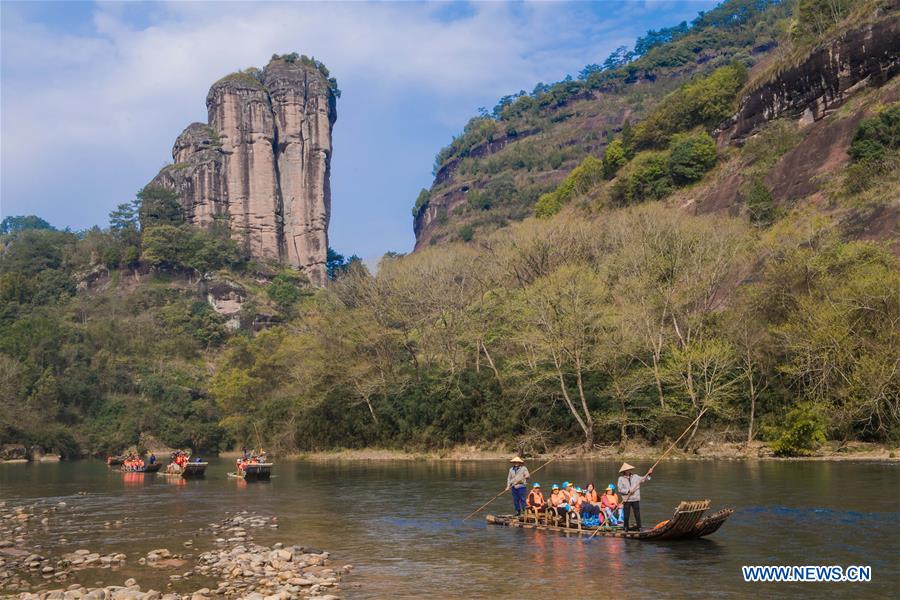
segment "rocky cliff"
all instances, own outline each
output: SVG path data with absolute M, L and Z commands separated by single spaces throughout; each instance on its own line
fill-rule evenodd
M 332 128 L 336 118 L 336 85 L 322 64 L 306 57 L 276 55 L 263 70 L 251 69 L 226 76 L 212 85 L 207 96 L 208 122 L 190 124 L 176 140 L 172 153 L 174 164 L 164 167 L 150 184 L 177 190 L 188 221 L 197 226 L 209 227 L 218 222 L 228 225 L 232 236 L 252 258 L 280 261 L 303 270 L 315 285 L 324 285 L 326 278 L 327 231 L 330 213 L 330 162 L 332 151 Z
M 864 86 L 881 86 L 900 72 L 900 18 L 889 17 L 849 30 L 819 46 L 798 62 L 771 76 L 742 97 L 738 112 L 720 137 L 720 142 L 735 142 L 752 133 L 765 123 L 781 117 L 801 117 L 807 122 L 818 121 L 841 106 L 850 95 Z

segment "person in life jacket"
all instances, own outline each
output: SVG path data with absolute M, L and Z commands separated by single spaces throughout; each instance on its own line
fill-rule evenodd
M 568 482 L 564 482 L 563 487 L 563 492 L 567 498 L 570 505 L 572 505 L 576 493 L 575 488 L 576 490 L 574 483 Z
M 595 487 L 593 483 L 588 483 L 584 489 L 584 493 L 586 500 L 594 504 L 599 504 L 599 497 Z
M 534 509 L 539 512 L 545 511 L 547 503 L 542 493 L 540 483 L 533 483 L 532 490 L 529 494 L 527 500 L 527 507 Z
M 577 497 L 575 501 L 575 505 L 583 519 L 592 522 L 599 519 L 600 509 L 598 505 L 591 502 L 582 488 L 575 488 L 575 492 Z
M 614 484 L 609 484 L 601 498 L 601 508 L 606 517 L 609 524 L 615 526 L 620 526 L 623 522 L 623 511 L 619 497 L 616 493 L 616 489 Z
M 568 499 L 557 484 L 553 484 L 551 490 L 551 495 L 549 501 L 551 510 L 556 512 L 559 517 L 564 517 L 569 510 Z

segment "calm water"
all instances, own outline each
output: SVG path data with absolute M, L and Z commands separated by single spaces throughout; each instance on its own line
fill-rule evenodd
M 72 543 L 53 552 L 85 547 L 98 552 L 125 551 L 131 564 L 117 574 L 102 573 L 110 584 L 133 574 L 144 585 L 155 582 L 135 562 L 139 552 L 166 546 L 177 553 L 199 528 L 222 518 L 225 511 L 248 509 L 279 516 L 280 530 L 255 533 L 258 542 L 286 541 L 330 550 L 336 567 L 350 562 L 355 568 L 342 587 L 347 598 L 480 597 L 549 597 L 707 598 L 714 594 L 723 597 L 897 597 L 900 589 L 900 467 L 895 463 L 847 463 L 665 462 L 641 492 L 645 527 L 669 517 L 680 499 L 711 498 L 714 509 L 729 505 L 737 511 L 716 535 L 701 541 L 658 543 L 599 538 L 589 541 L 553 533 L 488 526 L 479 517 L 464 523 L 460 519 L 503 487 L 507 465 L 497 462 L 347 462 L 341 463 L 279 462 L 272 482 L 248 484 L 224 477 L 232 461 L 212 461 L 205 481 L 185 481 L 150 475 L 125 475 L 94 461 L 52 464 L 0 465 L 0 498 L 10 504 L 66 501 L 70 508 L 65 517 L 51 520 L 44 543 L 66 536 Z M 874 580 L 867 584 L 749 584 L 742 581 L 739 567 L 744 564 L 823 565 L 871 565 Z M 618 462 L 552 463 L 537 478 L 545 485 L 567 479 L 604 485 L 612 481 Z M 512 502 L 504 496 L 485 512 L 509 512 Z M 122 529 L 104 529 L 104 521 L 130 518 Z M 196 552 L 210 548 L 208 536 L 196 536 Z

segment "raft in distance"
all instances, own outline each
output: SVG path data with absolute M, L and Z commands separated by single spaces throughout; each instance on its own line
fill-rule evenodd
M 234 478 L 241 478 L 247 481 L 268 481 L 271 477 L 273 463 L 251 463 L 245 465 L 244 468 L 236 472 L 229 472 L 227 476 Z
M 601 527 L 584 527 L 577 521 L 567 524 L 562 520 L 548 520 L 534 517 L 534 513 L 520 517 L 512 515 L 487 515 L 486 519 L 489 524 L 553 531 L 570 534 L 602 536 L 654 541 L 695 539 L 707 536 L 717 531 L 734 511 L 729 507 L 704 517 L 704 513 L 709 509 L 710 500 L 697 500 L 695 501 L 682 501 L 676 509 L 673 517 L 651 529 L 642 531 L 625 531 L 621 529 Z

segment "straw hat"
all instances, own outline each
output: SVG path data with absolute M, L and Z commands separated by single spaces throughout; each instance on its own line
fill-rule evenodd
M 624 462 L 620 468 L 618 472 L 620 473 L 626 471 L 635 469 L 635 467 L 626 462 Z
M 515 456 L 508 462 L 513 463 L 519 463 L 524 464 L 525 461 L 520 457 L 519 456 Z

